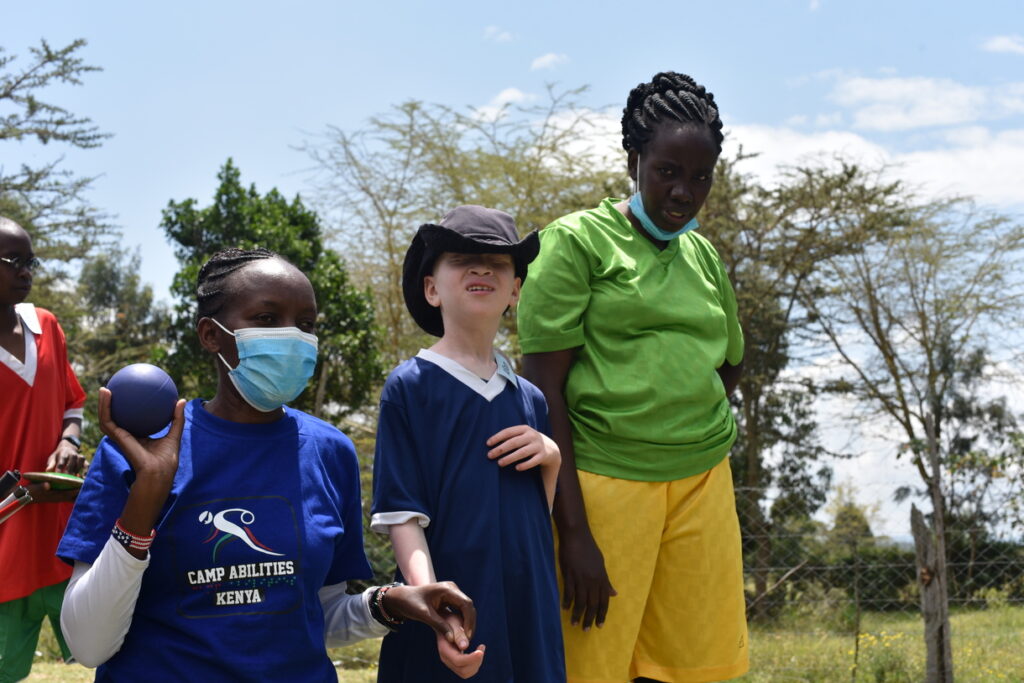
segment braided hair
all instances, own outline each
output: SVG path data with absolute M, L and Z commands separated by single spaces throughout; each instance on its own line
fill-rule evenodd
M 641 83 L 630 91 L 622 118 L 623 146 L 625 150 L 641 152 L 653 136 L 656 125 L 663 120 L 672 120 L 707 125 L 720 153 L 724 137 L 721 131 L 723 126 L 713 95 L 687 75 L 674 72 L 662 72 L 655 75 L 649 83 Z
M 263 248 L 249 250 L 234 248 L 228 248 L 215 253 L 201 268 L 198 275 L 196 292 L 198 305 L 196 314 L 197 320 L 204 317 L 211 317 L 220 311 L 226 297 L 235 293 L 229 282 L 228 276 L 255 261 L 280 257 L 277 253 Z

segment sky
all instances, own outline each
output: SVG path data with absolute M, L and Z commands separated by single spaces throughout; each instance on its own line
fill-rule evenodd
M 928 196 L 971 195 L 985 208 L 1024 218 L 1024 13 L 1019 0 L 964 2 L 945 0 L 753 0 L 613 2 L 361 2 L 229 0 L 152 3 L 0 0 L 0 46 L 25 63 L 28 47 L 45 38 L 55 48 L 85 37 L 84 60 L 104 70 L 87 76 L 83 86 L 55 88 L 46 96 L 112 134 L 100 149 L 78 151 L 26 143 L 3 143 L 0 168 L 47 161 L 63 154 L 66 169 L 98 177 L 88 199 L 115 217 L 127 246 L 140 248 L 143 278 L 164 298 L 177 265 L 158 225 L 167 201 L 194 198 L 206 206 L 215 192 L 217 170 L 229 156 L 262 193 L 276 187 L 288 196 L 310 191 L 308 157 L 295 148 L 318 137 L 329 124 L 352 132 L 392 106 L 411 99 L 468 108 L 543 101 L 546 84 L 589 87 L 584 103 L 608 115 L 609 142 L 617 144 L 617 119 L 629 89 L 663 69 L 689 73 L 716 95 L 727 134 L 727 149 L 760 153 L 746 168 L 770 180 L 780 165 L 838 152 L 867 164 L 890 164 L 893 172 Z M 848 473 L 870 488 L 861 465 Z M 892 483 L 887 471 L 879 485 Z

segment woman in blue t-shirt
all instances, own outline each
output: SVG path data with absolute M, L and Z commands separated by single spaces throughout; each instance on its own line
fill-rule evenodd
M 161 438 L 137 440 L 110 419 L 111 391 L 100 389 L 99 420 L 106 437 L 100 445 L 57 554 L 75 566 L 63 607 L 62 626 L 75 659 L 87 666 L 99 666 L 96 680 L 203 681 L 281 680 L 337 681 L 325 647 L 382 635 L 408 618 L 425 622 L 464 650 L 476 622 L 472 602 L 453 584 L 372 587 L 357 595 L 346 594 L 346 581 L 372 577 L 363 549 L 359 470 L 352 442 L 332 425 L 284 405 L 302 393 L 317 363 L 316 302 L 309 278 L 281 257 L 269 251 L 228 249 L 213 256 L 199 272 L 197 330 L 202 347 L 217 358 L 218 390 L 211 400 L 178 401 L 168 433 Z M 445 621 L 452 611 L 463 616 L 461 627 Z

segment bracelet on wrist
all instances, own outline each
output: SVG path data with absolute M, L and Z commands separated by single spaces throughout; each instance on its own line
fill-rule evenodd
M 138 536 L 125 530 L 118 519 L 111 531 L 113 538 L 119 543 L 127 549 L 141 551 L 148 551 L 155 537 L 155 529 L 150 532 L 149 536 Z
M 377 587 L 371 595 L 369 602 L 371 616 L 377 621 L 392 631 L 396 631 L 398 626 L 402 625 L 404 621 L 388 614 L 383 603 L 384 597 L 391 588 L 404 585 L 400 582 L 394 582 L 389 584 Z

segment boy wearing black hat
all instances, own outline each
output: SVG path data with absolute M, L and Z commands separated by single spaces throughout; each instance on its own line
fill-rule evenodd
M 515 374 L 507 360 L 492 348 L 503 312 L 518 301 L 520 286 L 540 245 L 535 232 L 520 241 L 512 217 L 498 210 L 464 205 L 451 211 L 437 224 L 421 225 L 406 254 L 403 271 L 403 291 L 407 307 L 418 325 L 441 340 L 394 369 L 382 392 L 374 470 L 374 499 L 371 529 L 390 533 L 402 579 L 413 584 L 452 579 L 474 600 L 479 617 L 472 641 L 485 644 L 466 654 L 417 624 L 408 624 L 386 637 L 381 652 L 378 680 L 385 683 L 451 681 L 477 673 L 476 681 L 564 682 L 564 664 L 549 512 L 560 462 L 557 446 L 545 434 L 549 429 L 545 399 L 536 387 Z

